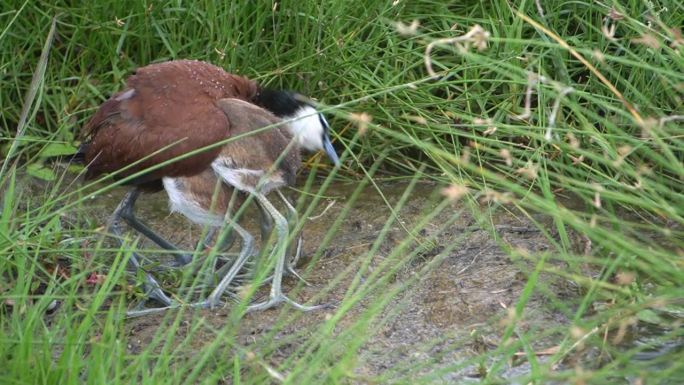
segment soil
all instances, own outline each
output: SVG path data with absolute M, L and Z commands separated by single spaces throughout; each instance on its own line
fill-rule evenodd
M 475 379 L 483 374 L 482 366 L 468 360 L 490 349 L 496 349 L 529 277 L 536 265 L 525 258 L 511 258 L 505 249 L 510 248 L 523 256 L 527 253 L 538 255 L 550 249 L 549 239 L 525 216 L 511 208 L 497 208 L 489 216 L 497 232 L 481 228 L 472 214 L 462 203 L 453 203 L 439 213 L 417 232 L 419 239 L 432 240 L 432 246 L 397 267 L 388 287 L 407 285 L 388 304 L 375 322 L 371 323 L 370 339 L 361 346 L 355 372 L 360 377 L 378 375 L 389 370 L 400 376 L 410 365 L 431 362 L 431 366 L 411 371 L 412 375 L 434 375 L 438 381 Z M 401 242 L 410 237 L 404 227 L 411 228 L 442 200 L 436 186 L 429 183 L 419 183 L 376 252 L 369 256 L 369 252 L 391 215 L 387 202 L 394 206 L 406 189 L 407 183 L 389 183 L 377 185 L 382 195 L 373 186 L 365 189 L 318 258 L 316 252 L 336 219 L 347 205 L 356 184 L 336 183 L 328 191 L 329 199 L 323 199 L 305 222 L 303 257 L 298 267 L 311 286 L 306 286 L 293 277 L 284 279 L 284 292 L 300 303 L 342 303 L 364 260 L 371 263 L 362 278 L 369 278 L 375 269 L 382 269 L 387 259 L 404 257 L 413 247 L 403 253 L 393 253 Z M 305 338 L 307 331 L 312 332 L 335 312 L 331 309 L 303 313 L 285 305 L 274 309 L 246 314 L 240 321 L 236 342 L 248 348 L 263 338 L 285 340 L 270 357 L 276 366 L 290 355 Z M 165 193 L 144 195 L 137 204 L 137 216 L 181 247 L 192 248 L 200 235 L 200 228 L 190 224 L 178 214 L 169 214 Z M 533 294 L 527 301 L 524 313 L 517 323 L 516 330 L 551 330 L 569 322 L 565 315 L 547 304 L 548 295 Z M 199 351 L 214 339 L 215 331 L 230 321 L 230 304 L 222 308 L 189 310 L 186 315 L 187 324 L 179 329 L 180 337 L 191 329 L 190 324 L 200 317 L 205 325 L 192 339 L 192 349 Z M 166 314 L 154 314 L 127 320 L 129 351 L 135 353 L 152 340 L 164 323 L 160 321 Z M 542 272 L 538 282 L 557 297 L 567 298 L 569 308 L 578 290 L 572 283 Z M 375 291 L 348 311 L 337 326 L 342 330 L 360 317 L 383 293 Z M 93 199 L 92 212 L 110 213 L 126 190 L 120 189 Z M 541 350 L 553 347 L 553 336 L 548 333 L 547 338 L 532 342 L 533 348 Z M 508 366 L 508 374 L 529 370 L 525 360 Z M 537 215 L 534 219 L 552 234 L 552 220 Z M 246 220 L 243 225 L 258 235 L 256 221 Z M 258 292 L 262 298 L 268 295 L 269 284 Z M 257 217 L 251 210 L 245 217 Z M 475 209 L 484 213 L 485 205 Z M 439 228 L 455 218 L 446 228 Z M 444 372 L 434 372 L 440 365 Z M 104 223 L 106 216 L 97 219 Z
M 511 205 L 460 201 L 440 207 L 444 199 L 437 185 L 420 181 L 399 211 L 389 210 L 402 199 L 408 183 L 378 181 L 362 190 L 354 202 L 352 196 L 359 183 L 333 183 L 308 215 L 301 206 L 298 211 L 304 223 L 302 259 L 296 269 L 310 285 L 290 276 L 283 279 L 283 290 L 290 298 L 305 305 L 330 304 L 338 306 L 304 313 L 287 305 L 239 316 L 233 300 L 216 309 L 181 308 L 180 327 L 174 327 L 174 338 L 168 339 L 169 324 L 176 321 L 177 309 L 125 320 L 126 342 L 130 355 L 141 354 L 150 343 L 158 350 L 168 341 L 178 347 L 178 358 L 197 356 L 219 339 L 220 349 L 229 359 L 237 352 L 243 357 L 258 356 L 257 370 L 264 374 L 263 363 L 285 371 L 332 318 L 336 320 L 332 334 L 339 337 L 340 346 L 327 346 L 335 360 L 342 355 L 339 351 L 360 340 L 345 378 L 353 378 L 352 383 L 383 383 L 388 379 L 401 379 L 401 383 L 478 383 L 493 365 L 503 365 L 501 382 L 532 371 L 526 355 L 534 353 L 538 363 L 548 362 L 571 326 L 571 319 L 584 296 L 577 284 L 549 271 L 554 269 L 593 276 L 598 273 L 591 265 L 570 266 L 554 257 L 559 238 L 552 217 L 523 212 Z M 87 203 L 70 209 L 62 216 L 65 228 L 72 228 L 80 247 L 106 239 L 114 249 L 103 249 L 96 255 L 84 251 L 89 269 L 94 261 L 104 264 L 97 273 L 105 273 L 118 246 L 105 234 L 107 219 L 127 190 L 119 188 L 87 199 Z M 165 193 L 143 195 L 136 206 L 137 216 L 171 242 L 187 250 L 193 249 L 204 230 L 177 214 L 170 214 Z M 658 325 L 641 322 L 627 330 L 621 345 L 626 350 L 644 343 L 654 348 L 633 356 L 635 360 L 651 360 L 683 346 L 681 338 L 662 344 L 661 336 L 669 331 Z M 595 346 L 565 354 L 559 368 L 602 366 L 606 357 Z M 153 272 L 166 292 L 178 299 L 189 293 L 179 283 L 180 276 L 191 277 L 194 270 L 187 268 Z M 131 230 L 127 234 L 137 242 L 136 250 L 146 258 L 146 268 L 174 259 Z M 513 340 L 533 336 L 510 362 L 496 362 L 483 353 L 506 348 L 505 333 Z M 32 183 L 24 183 L 20 195 L 24 205 L 50 188 L 31 179 Z M 259 234 L 258 213 L 250 207 L 240 223 L 255 235 Z M 574 255 L 583 255 L 591 244 L 570 232 Z M 582 201 L 560 198 L 562 206 L 582 211 Z M 270 285 L 264 283 L 254 298 L 262 302 L 269 294 Z M 381 279 L 387 280 L 377 289 L 356 293 Z M 48 319 L 61 311 L 58 305 L 48 313 Z M 360 323 L 370 314 L 377 314 L 369 323 Z M 362 299 L 347 307 L 350 296 Z M 531 294 L 524 291 L 529 282 L 533 282 Z M 132 309 L 136 299 L 128 298 L 126 302 Z M 202 295 L 190 293 L 195 301 L 203 299 Z M 516 305 L 523 310 L 514 320 Z M 433 210 L 437 214 L 420 225 Z M 383 304 L 379 313 L 371 308 Z M 543 256 L 545 264 L 536 273 Z M 588 312 L 601 310 L 593 305 Z

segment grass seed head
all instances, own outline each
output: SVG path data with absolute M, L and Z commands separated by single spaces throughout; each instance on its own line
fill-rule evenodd
M 359 134 L 361 136 L 365 135 L 367 131 L 369 123 L 372 121 L 372 116 L 365 112 L 360 113 L 351 113 L 349 116 L 352 121 L 357 125 Z
M 656 36 L 650 33 L 646 33 L 640 37 L 631 39 L 632 42 L 638 44 L 644 45 L 655 50 L 655 49 L 659 49 L 661 47 L 661 43 L 660 42 Z
M 406 24 L 400 21 L 399 21 L 394 24 L 395 28 L 400 35 L 405 36 L 413 36 L 417 34 L 420 23 L 418 20 L 414 19 L 410 24 Z
M 442 189 L 441 193 L 448 199 L 452 201 L 457 201 L 461 199 L 465 195 L 470 191 L 466 186 L 457 184 L 454 184 Z

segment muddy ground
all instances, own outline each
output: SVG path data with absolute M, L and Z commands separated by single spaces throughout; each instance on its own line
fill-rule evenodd
M 393 370 L 398 376 L 407 363 L 436 362 L 430 370 L 460 362 L 479 355 L 489 349 L 496 349 L 510 313 L 510 307 L 515 305 L 534 265 L 523 260 L 513 261 L 502 249 L 501 244 L 536 254 L 549 249 L 549 241 L 526 217 L 511 210 L 497 209 L 492 217 L 500 238 L 497 242 L 490 232 L 479 228 L 467 209 L 443 232 L 437 234 L 438 228 L 462 207 L 455 204 L 430 221 L 419 234 L 426 237 L 436 236 L 434 251 L 423 254 L 400 268 L 394 282 L 409 280 L 434 258 L 444 258 L 414 285 L 394 298 L 383 315 L 392 314 L 386 322 L 376 325 L 369 341 L 362 347 L 355 372 L 362 378 Z M 315 253 L 317 246 L 341 211 L 356 185 L 336 184 L 327 191 L 331 199 L 323 200 L 305 224 L 303 262 L 299 267 L 300 272 L 310 266 L 306 279 L 312 284 L 297 291 L 292 297 L 303 304 L 315 296 L 349 266 L 364 258 L 390 215 L 390 210 L 374 188 L 368 187 L 357 202 L 321 257 L 313 266 L 307 265 L 307 258 Z M 160 193 L 141 197 L 136 214 L 182 247 L 191 247 L 200 235 L 200 228 L 189 225 L 179 214 L 168 214 L 166 195 Z M 519 329 L 549 330 L 569 322 L 563 314 L 549 306 L 547 296 L 534 294 L 526 305 L 524 316 L 519 322 Z M 247 314 L 240 322 L 239 343 L 248 345 L 261 338 L 271 338 L 272 326 L 286 314 L 298 311 L 282 306 L 276 309 Z M 436 185 L 420 182 L 400 214 L 400 219 L 408 228 L 422 218 L 426 210 L 436 207 Z M 129 350 L 134 353 L 151 340 L 160 326 L 160 314 L 127 320 Z M 320 310 L 296 317 L 274 337 L 284 339 L 291 334 L 314 327 L 325 320 L 328 311 Z M 389 235 L 372 259 L 371 267 L 379 265 L 406 236 L 405 230 L 395 222 Z M 576 298 L 577 289 L 572 283 L 543 273 L 541 281 L 557 298 Z M 447 369 L 434 380 L 476 379 L 481 373 L 477 365 L 472 363 Z M 117 190 L 92 200 L 93 212 L 110 213 L 126 190 Z M 348 274 L 321 299 L 326 303 L 340 303 L 354 275 Z M 208 325 L 218 328 L 225 323 L 229 308 L 198 311 Z M 388 183 L 378 185 L 392 205 L 399 200 L 407 184 Z M 350 324 L 373 299 L 356 305 L 342 322 L 342 326 Z M 296 346 L 284 343 L 281 349 L 270 356 L 274 360 L 285 359 Z M 201 350 L 203 345 L 212 341 L 211 331 L 205 337 L 193 338 L 193 349 Z M 545 340 L 534 341 L 533 346 L 540 351 L 553 346 L 552 336 Z M 509 367 L 508 374 L 529 369 L 525 361 Z M 553 233 L 550 219 L 539 216 L 534 218 Z M 283 283 L 286 294 L 298 281 L 288 277 Z M 253 221 L 245 224 L 256 233 L 258 228 Z M 458 246 L 449 252 L 444 251 L 456 242 Z M 334 199 L 334 204 L 319 216 Z M 427 368 L 415 372 L 428 373 Z M 266 296 L 268 287 L 260 293 Z

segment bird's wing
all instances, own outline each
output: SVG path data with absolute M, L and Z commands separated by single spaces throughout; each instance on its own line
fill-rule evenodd
M 90 163 L 88 176 L 92 177 L 105 173 L 111 173 L 146 157 L 143 161 L 118 175 L 123 177 L 223 140 L 232 134 L 227 116 L 215 105 L 219 99 L 229 97 L 249 99 L 256 93 L 256 84 L 251 80 L 225 72 L 221 68 L 198 61 L 180 60 L 155 64 L 140 68 L 127 81 L 127 88 L 104 103 L 84 129 L 86 146 L 86 161 Z M 170 164 L 148 174 L 142 179 L 147 181 L 159 179 L 163 176 L 181 176 L 192 175 L 206 169 L 221 149 L 216 147 L 193 156 Z
M 92 177 L 107 173 L 111 173 L 138 161 L 143 160 L 118 174 L 118 178 L 125 177 L 198 149 L 211 145 L 228 137 L 230 133 L 230 127 L 227 118 L 211 99 L 201 96 L 188 100 L 180 100 L 176 97 L 169 97 L 165 93 L 155 94 L 151 88 L 143 86 L 136 88 L 130 88 L 104 103 L 86 127 L 87 141 L 86 163 L 89 163 L 87 176 Z M 136 179 L 135 184 L 158 179 L 164 176 L 182 176 L 195 174 L 208 167 L 219 152 L 221 147 L 215 147 L 192 156 L 169 164 Z
M 283 121 L 268 111 L 260 107 L 242 100 L 233 98 L 226 98 L 218 101 L 217 106 L 222 110 L 229 122 L 231 129 L 231 137 L 236 139 L 224 145 L 218 157 L 235 168 L 266 171 L 277 169 L 285 183 L 292 184 L 301 163 L 299 148 L 292 143 L 292 135 Z

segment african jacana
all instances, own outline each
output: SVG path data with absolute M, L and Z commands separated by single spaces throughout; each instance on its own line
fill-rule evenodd
M 335 164 L 340 163 L 329 137 L 329 127 L 323 116 L 301 96 L 289 91 L 264 89 L 252 80 L 225 72 L 220 68 L 204 62 L 181 60 L 150 65 L 140 68 L 127 79 L 127 88 L 103 103 L 84 129 L 84 138 L 80 151 L 87 165 L 86 179 L 110 173 L 117 179 L 132 177 L 124 183 L 134 186 L 125 196 L 113 214 L 110 227 L 115 235 L 121 235 L 120 218 L 163 248 L 178 251 L 176 247 L 158 235 L 134 216 L 133 207 L 141 192 L 166 189 L 173 208 L 193 220 L 199 204 L 179 188 L 179 183 L 192 182 L 192 177 L 211 176 L 210 169 L 228 185 L 253 195 L 260 206 L 275 222 L 278 238 L 274 251 L 277 262 L 269 301 L 251 306 L 250 310 L 265 309 L 285 300 L 301 309 L 309 309 L 285 297 L 280 288 L 285 257 L 287 222 L 264 195 L 270 191 L 294 182 L 295 174 L 300 165 L 299 148 L 314 151 L 323 149 Z M 277 124 L 281 126 L 243 137 L 172 162 L 165 163 L 185 154 L 263 127 Z M 169 306 L 173 303 L 164 293 L 151 275 L 146 274 L 146 285 L 150 296 Z M 251 240 L 239 225 L 232 224 L 244 241 L 239 259 L 244 260 L 251 250 Z M 177 264 L 182 265 L 191 261 L 188 255 L 176 254 Z M 204 304 L 214 307 L 219 301 L 215 291 Z M 138 257 L 134 253 L 130 259 L 132 266 L 139 268 Z M 223 287 L 233 272 L 232 268 L 216 289 Z

